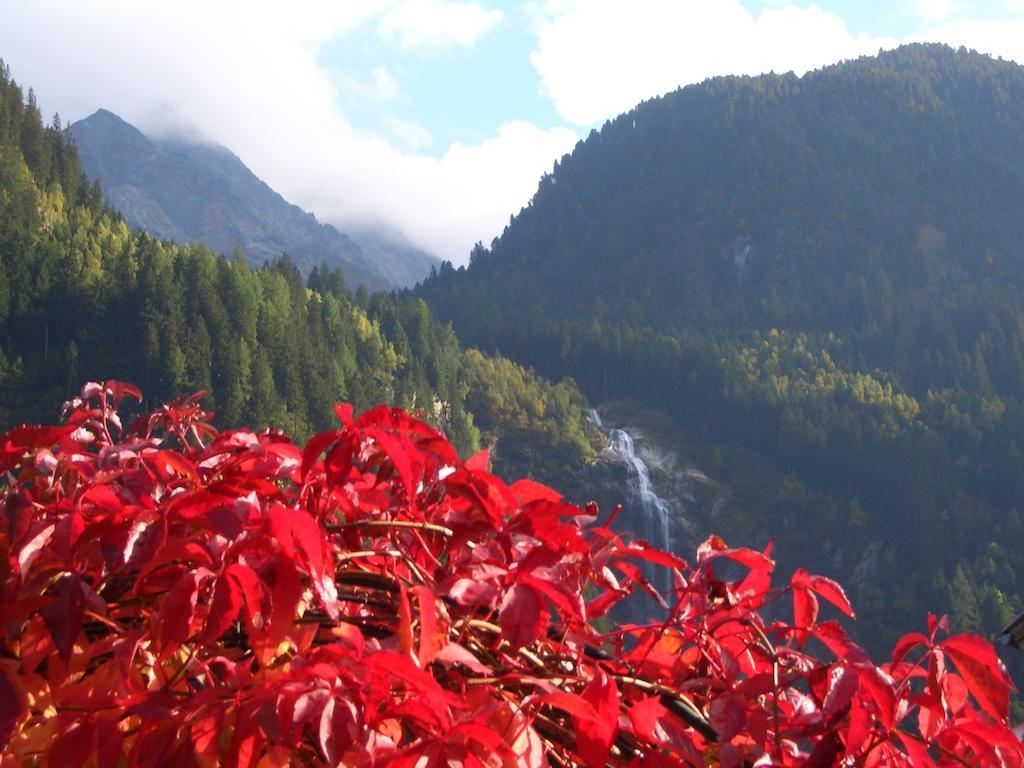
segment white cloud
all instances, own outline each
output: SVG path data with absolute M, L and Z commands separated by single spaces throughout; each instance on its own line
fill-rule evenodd
M 332 68 L 327 72 L 332 82 L 336 87 L 340 101 L 347 105 L 357 102 L 363 105 L 372 105 L 379 106 L 389 102 L 402 101 L 406 99 L 399 82 L 387 67 L 380 66 L 375 68 L 365 76 L 356 75 L 344 69 Z
M 995 56 L 999 56 L 1024 64 L 1024 8 L 1016 18 L 980 21 L 970 20 L 958 20 L 930 27 L 922 33 L 912 36 L 912 40 L 918 42 L 943 42 L 955 47 L 962 46 Z
M 421 151 L 432 145 L 433 137 L 427 129 L 417 123 L 394 117 L 389 117 L 384 119 L 383 123 L 385 127 L 398 141 L 400 146 L 408 151 L 415 152 Z
M 969 15 L 970 5 L 958 0 L 915 0 L 924 30 L 901 39 L 852 34 L 841 17 L 813 5 L 799 7 L 791 3 L 763 8 L 756 16 L 734 0 L 635 0 L 628 4 L 615 0 L 549 0 L 539 11 L 536 46 L 530 59 L 541 78 L 541 88 L 564 118 L 578 125 L 588 125 L 616 115 L 643 100 L 716 75 L 795 71 L 798 75 L 812 69 L 907 42 L 944 42 L 955 47 L 963 46 L 1024 63 L 1024 0 L 1004 0 L 1004 19 L 974 20 Z
M 487 242 L 500 233 L 508 218 L 530 199 L 543 172 L 550 170 L 554 160 L 572 149 L 578 136 L 567 129 L 542 130 L 526 122 L 512 122 L 502 127 L 496 136 L 474 147 L 454 144 L 440 159 L 402 155 L 377 142 L 367 142 L 357 154 L 338 154 L 331 156 L 324 173 L 359 179 L 362 186 L 345 198 L 327 195 L 325 189 L 307 189 L 302 196 L 328 219 L 343 217 L 353 222 L 374 224 L 389 220 L 389 214 L 400 210 L 405 232 L 417 242 L 430 244 L 435 252 L 458 263 L 465 263 L 471 243 L 481 240 Z M 391 201 L 391 208 L 379 206 L 379 200 Z
M 34 86 L 45 114 L 60 111 L 65 122 L 86 116 L 99 107 L 109 108 L 145 131 L 192 124 L 203 135 L 234 150 L 253 171 L 290 200 L 339 226 L 379 222 L 397 228 L 416 244 L 458 263 L 464 263 L 474 242 L 499 234 L 509 215 L 527 202 L 541 174 L 576 142 L 576 135 L 566 129 L 545 131 L 517 122 L 502 128 L 495 137 L 477 147 L 454 146 L 439 159 L 414 155 L 380 138 L 357 131 L 344 117 L 335 76 L 318 62 L 317 53 L 323 45 L 354 31 L 369 32 L 385 5 L 365 2 L 288 4 L 183 0 L 174 3 L 118 0 L 97 4 L 57 0 L 48 3 L 8 3 L 0 31 L 0 49 L 16 81 Z M 390 74 L 384 69 L 373 77 L 387 91 Z M 411 128 L 403 141 L 414 138 Z
M 917 9 L 921 17 L 930 22 L 939 22 L 944 21 L 957 14 L 963 7 L 960 0 L 916 0 Z
M 541 77 L 542 87 L 563 117 L 579 125 L 589 125 L 628 109 L 639 101 L 712 76 L 727 74 L 756 74 L 772 70 L 803 72 L 835 61 L 877 51 L 880 46 L 897 42 L 852 35 L 841 18 L 816 6 L 766 8 L 755 17 L 735 0 L 635 0 L 628 4 L 611 0 L 558 0 L 547 5 L 539 25 L 537 45 L 530 60 Z
M 502 20 L 503 14 L 496 10 L 486 10 L 477 3 L 454 2 L 450 0 L 402 0 L 385 13 L 378 26 L 379 35 L 387 41 L 396 43 L 407 51 L 430 52 L 457 46 L 471 46 Z
M 374 90 L 380 99 L 385 100 L 390 100 L 398 96 L 400 89 L 397 81 L 391 73 L 384 67 L 377 67 L 371 73 L 371 82 Z

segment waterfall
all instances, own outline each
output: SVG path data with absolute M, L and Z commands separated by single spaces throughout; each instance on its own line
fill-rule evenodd
M 631 527 L 638 537 L 645 539 L 658 548 L 672 552 L 674 540 L 671 522 L 675 515 L 670 505 L 656 494 L 650 479 L 649 469 L 644 461 L 637 455 L 633 437 L 623 429 L 611 429 L 608 434 L 614 452 L 629 468 L 628 488 L 629 492 L 629 502 L 638 502 L 641 514 L 638 519 L 630 519 Z
M 633 436 L 622 428 L 606 428 L 598 412 L 593 409 L 589 412 L 591 421 L 608 436 L 614 455 L 626 465 L 628 474 L 627 485 L 627 496 L 623 515 L 619 518 L 623 526 L 638 538 L 644 539 L 654 546 L 690 559 L 695 542 L 692 524 L 669 503 L 657 495 L 651 480 L 649 467 L 638 454 Z M 669 595 L 673 586 L 671 572 L 664 568 L 643 568 L 655 588 L 664 595 Z M 649 616 L 654 606 L 648 601 L 646 608 L 638 608 L 635 604 L 627 608 L 635 620 L 648 617 L 638 615 L 644 613 Z

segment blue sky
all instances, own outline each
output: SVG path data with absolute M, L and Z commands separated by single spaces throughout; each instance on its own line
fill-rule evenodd
M 355 73 L 361 83 L 373 82 L 374 71 L 384 71 L 393 77 L 401 92 L 393 99 L 383 102 L 362 96 L 356 88 L 346 88 L 346 76 L 338 77 L 339 89 L 346 101 L 346 115 L 362 130 L 389 135 L 409 148 L 439 157 L 453 142 L 474 145 L 495 134 L 501 126 L 517 118 L 547 129 L 564 124 L 551 101 L 540 94 L 540 77 L 529 61 L 535 42 L 530 15 L 520 3 L 490 3 L 487 7 L 500 10 L 504 16 L 476 45 L 437 51 L 406 51 L 399 45 L 381 45 L 379 40 L 368 38 L 327 46 L 321 53 L 321 62 L 339 73 Z M 406 125 L 418 125 L 426 131 L 418 145 L 414 137 L 403 137 L 394 119 Z
M 641 101 L 711 76 L 811 69 L 912 41 L 941 41 L 1024 62 L 1024 0 L 895 0 L 888 2 L 773 0 L 413 0 L 113 0 L 1 0 L 0 53 L 17 81 L 34 87 L 43 110 L 75 121 L 104 106 L 152 135 L 187 131 L 228 147 L 283 196 L 342 228 L 385 227 L 442 257 L 462 264 L 476 240 L 488 243 L 535 192 L 539 177 L 592 128 Z

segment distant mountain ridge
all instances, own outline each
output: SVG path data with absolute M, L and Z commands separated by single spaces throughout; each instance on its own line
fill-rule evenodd
M 349 235 L 316 220 L 314 216 L 288 201 L 253 174 L 235 154 L 221 146 L 182 139 L 152 139 L 113 113 L 103 109 L 69 127 L 87 175 L 100 180 L 106 199 L 132 226 L 142 228 L 159 237 L 184 242 L 198 241 L 228 256 L 240 246 L 255 265 L 287 254 L 305 274 L 321 263 L 342 269 L 350 286 L 363 285 L 373 291 L 411 285 L 427 276 L 437 260 L 419 249 L 376 234 Z

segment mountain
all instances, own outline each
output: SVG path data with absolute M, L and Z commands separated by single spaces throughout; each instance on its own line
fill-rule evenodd
M 541 179 L 536 195 L 488 249 L 478 244 L 466 269 L 445 264 L 420 290 L 442 320 L 450 320 L 464 343 L 503 353 L 549 376 L 572 376 L 594 403 L 629 400 L 642 409 L 657 408 L 707 454 L 701 467 L 746 489 L 745 510 L 722 535 L 737 543 L 778 533 L 780 556 L 791 555 L 854 585 L 863 630 L 887 638 L 927 606 L 951 610 L 955 626 L 995 633 L 1024 600 L 1024 437 L 1024 67 L 946 46 L 914 45 L 807 73 L 711 79 L 639 105 L 593 132 Z M 731 456 L 751 454 L 772 473 L 736 475 Z
M 198 241 L 227 256 L 240 246 L 255 265 L 276 259 L 285 251 L 304 274 L 323 262 L 343 270 L 349 286 L 364 285 L 371 291 L 412 284 L 425 277 L 438 261 L 418 249 L 374 234 L 353 238 L 290 203 L 254 175 L 239 158 L 222 146 L 181 139 L 150 139 L 116 115 L 103 109 L 69 126 L 85 172 L 100 181 L 107 201 L 134 227 L 142 228 L 159 237 L 183 243 Z

